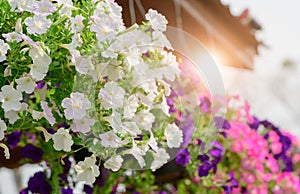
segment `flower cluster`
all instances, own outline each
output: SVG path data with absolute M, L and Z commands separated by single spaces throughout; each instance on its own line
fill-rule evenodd
M 145 16 L 147 21 L 140 25 L 135 24 L 129 28 L 125 27 L 122 18 L 122 8 L 112 0 L 74 2 L 67 0 L 52 1 L 48 0 L 6 0 L 0 2 L 2 17 L 0 21 L 0 64 L 1 68 L 0 95 L 0 140 L 7 162 L 1 162 L 1 166 L 17 160 L 15 168 L 27 162 L 34 163 L 46 162 L 49 169 L 57 169 L 46 176 L 39 174 L 33 176 L 26 191 L 41 193 L 43 188 L 55 192 L 60 191 L 54 181 L 49 185 L 43 187 L 44 182 L 51 180 L 60 180 L 63 173 L 62 164 L 67 155 L 75 154 L 84 149 L 90 154 L 74 162 L 76 179 L 91 186 L 100 174 L 99 164 L 113 171 L 117 171 L 124 166 L 128 168 L 147 168 L 155 171 L 175 156 L 169 153 L 181 148 L 185 137 L 176 116 L 170 111 L 178 102 L 170 104 L 167 100 L 171 94 L 172 86 L 181 73 L 170 43 L 164 34 L 167 28 L 167 19 L 155 10 L 150 9 Z M 63 192 L 68 193 L 72 188 L 65 185 Z M 36 179 L 40 179 L 43 183 L 32 186 Z

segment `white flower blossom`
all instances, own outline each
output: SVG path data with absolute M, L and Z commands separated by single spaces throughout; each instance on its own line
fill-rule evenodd
M 20 34 L 16 32 L 9 32 L 11 33 L 7 33 L 2 35 L 6 40 L 7 42 L 11 42 L 14 41 L 18 42 L 22 41 L 22 37 L 21 34 Z
M 40 15 L 34 15 L 33 17 L 29 17 L 24 20 L 25 25 L 27 26 L 27 30 L 29 34 L 33 34 L 35 35 L 40 34 L 44 34 L 50 26 L 51 26 L 52 22 L 51 20 L 46 18 L 46 16 Z
M 111 115 L 109 116 L 108 121 L 109 122 L 111 127 L 112 127 L 114 132 L 116 133 L 121 132 L 122 128 L 122 120 L 121 122 L 122 118 L 120 113 L 119 113 L 115 110 L 113 110 Z
M 179 148 L 181 144 L 183 141 L 183 133 L 178 127 L 175 123 L 171 124 L 168 124 L 164 132 L 164 134 L 167 140 L 167 144 L 169 148 Z
M 29 105 L 23 102 L 21 104 L 21 109 L 19 111 L 9 110 L 11 111 L 6 111 L 4 114 L 5 118 L 8 118 L 9 119 L 9 123 L 12 124 L 13 124 L 19 119 L 20 119 L 19 115 L 17 114 L 20 112 L 27 110 L 28 106 Z
M 90 157 L 85 157 L 84 161 L 80 161 L 76 166 L 75 164 L 75 170 L 77 174 L 77 177 L 79 181 L 83 181 L 87 184 L 91 185 L 95 182 L 96 178 L 94 177 L 98 177 L 100 174 L 99 168 L 96 164 L 95 166 L 96 160 L 95 154 Z
M 158 108 L 161 110 L 162 110 L 162 111 L 165 115 L 170 116 L 169 111 L 170 108 L 167 103 L 166 98 L 163 94 L 162 99 L 162 100 L 161 104 L 159 104 L 155 107 Z
M 46 75 L 48 71 L 50 65 L 52 61 L 51 59 L 39 45 L 36 47 L 34 47 L 29 50 L 29 55 L 32 59 L 33 60 L 33 64 L 31 66 L 30 74 L 32 78 L 38 81 L 42 80 Z
M 69 134 L 68 130 L 63 129 L 65 128 L 61 128 L 54 134 L 53 134 L 52 138 L 54 142 L 53 146 L 55 150 L 59 151 L 63 150 L 63 151 L 67 152 L 71 151 L 71 147 L 73 144 L 72 136 Z
M 9 45 L 2 40 L 0 38 L 0 62 L 4 61 L 5 59 L 6 61 L 6 56 L 7 52 L 10 48 Z
M 32 12 L 37 15 L 40 15 L 47 16 L 55 12 L 58 9 L 48 0 L 40 0 L 42 1 L 37 1 L 31 6 L 33 7 Z
M 135 136 L 139 134 L 141 134 L 141 132 L 139 128 L 135 122 L 124 122 L 123 125 L 123 129 L 128 133 L 133 136 Z
M 77 8 L 73 6 L 73 4 L 72 0 L 56 0 L 57 2 L 57 7 L 63 6 L 62 7 L 59 11 L 60 15 L 65 15 L 69 17 L 71 17 L 72 13 L 72 11 L 77 9 Z
M 21 104 L 22 96 L 21 92 L 15 89 L 10 85 L 5 85 L 1 88 L 0 97 L 0 102 L 2 102 L 2 108 L 3 108 L 5 112 L 12 110 L 17 111 L 21 109 Z
M 4 77 L 12 76 L 11 69 L 11 67 L 9 66 L 7 66 L 4 71 Z
M 72 62 L 75 66 L 76 71 L 82 74 L 86 75 L 88 72 L 88 67 L 92 65 L 92 62 L 90 57 L 85 57 L 81 56 L 79 51 L 75 49 L 72 54 L 71 56 L 71 60 Z
M 121 139 L 112 131 L 109 131 L 99 135 L 99 136 L 101 140 L 101 144 L 105 147 L 117 148 L 120 147 L 121 143 Z
M 153 41 L 150 45 L 154 47 L 163 48 L 165 47 L 170 50 L 173 50 L 173 48 L 171 44 L 163 32 L 159 31 L 154 31 L 152 34 Z
M 43 116 L 43 112 L 35 111 L 37 110 L 32 110 L 31 114 L 34 120 L 40 120 Z
M 114 108 L 113 109 L 119 108 L 123 106 L 123 101 L 125 94 L 125 93 L 124 89 L 118 86 L 117 85 L 115 82 L 109 82 L 105 84 L 104 88 L 101 89 L 98 96 L 99 99 L 102 100 L 101 105 L 106 109 Z
M 114 2 L 112 1 L 106 0 L 98 3 L 94 12 L 93 16 L 91 17 L 92 21 L 92 25 L 91 25 L 90 29 L 92 32 L 96 32 L 96 36 L 98 41 L 98 44 L 99 48 L 103 48 L 101 43 L 106 41 L 107 40 L 111 40 L 115 37 L 118 32 L 124 30 L 125 28 L 122 18 L 121 10 L 122 10 L 121 6 Z
M 40 103 L 43 110 L 43 115 L 44 117 L 50 124 L 52 127 L 56 122 L 55 116 L 54 118 L 52 111 L 52 108 L 49 107 L 47 102 L 43 101 L 40 102 Z
M 23 77 L 22 77 L 15 80 L 18 85 L 17 84 L 17 89 L 21 91 L 25 91 L 27 94 L 31 94 L 34 90 L 37 84 L 35 82 L 31 77 L 27 76 Z
M 4 155 L 6 159 L 10 159 L 10 154 L 9 149 L 5 144 L 1 143 L 0 144 L 0 148 L 1 146 L 4 150 Z
M 86 98 L 85 99 L 84 94 L 77 92 L 73 93 L 70 94 L 71 98 L 65 98 L 62 102 L 62 107 L 66 109 L 64 110 L 65 116 L 68 120 L 75 119 L 79 120 L 86 116 L 86 110 L 88 110 L 91 106 L 91 105 L 90 101 Z
M 152 171 L 154 171 L 161 167 L 165 164 L 167 163 L 170 158 L 169 154 L 167 153 L 165 149 L 161 148 L 155 153 L 153 151 L 153 154 L 154 160 L 153 160 L 151 165 L 150 167 Z
M 119 170 L 120 169 L 122 165 L 123 159 L 121 156 L 117 155 L 118 156 L 113 156 L 106 161 L 105 160 L 104 166 L 105 168 L 110 169 L 115 172 Z
M 125 154 L 130 154 L 134 156 L 134 157 L 138 162 L 141 168 L 142 168 L 147 165 L 146 164 L 145 161 L 143 157 L 146 154 L 147 150 L 148 149 L 144 150 L 140 149 L 136 144 L 133 139 L 132 142 L 132 148 L 125 151 Z
M 129 119 L 133 118 L 133 116 L 134 116 L 137 109 L 139 105 L 139 101 L 136 95 L 133 95 L 129 96 L 126 100 L 125 98 L 124 105 L 124 118 Z
M 142 110 L 136 114 L 134 118 L 134 120 L 138 125 L 141 128 L 148 131 L 151 130 L 153 122 L 155 121 L 155 116 L 147 110 Z
M 151 26 L 153 30 L 164 31 L 166 30 L 166 26 L 168 22 L 167 21 L 165 17 L 166 16 L 164 16 L 156 11 L 157 10 L 149 9 L 147 14 L 145 16 L 146 20 L 148 20 L 149 21 Z
M 77 32 L 81 32 L 84 28 L 84 24 L 83 23 L 84 17 L 80 14 L 81 15 L 77 15 L 73 18 L 70 18 L 71 26 L 71 28 L 72 32 L 77 33 Z
M 17 4 L 17 11 L 20 12 L 26 11 L 31 12 L 32 12 L 32 4 L 36 1 L 34 0 L 16 0 Z
M 44 127 L 35 127 L 36 129 L 42 132 L 45 138 L 46 143 L 47 142 L 51 139 L 52 139 L 52 137 L 53 135 L 48 132 Z
M 2 120 L 0 118 L 0 141 L 3 140 L 5 133 L 4 133 L 7 129 L 6 123 Z
M 163 67 L 158 69 L 158 71 L 161 71 L 166 79 L 170 81 L 174 81 L 176 77 L 178 77 L 181 71 L 180 70 L 178 67 L 178 62 L 176 60 L 176 56 L 169 52 L 164 51 L 160 53 L 165 56 L 164 57 L 161 63 L 165 66 Z
M 93 119 L 84 117 L 83 119 L 79 120 L 73 120 L 73 124 L 71 125 L 71 129 L 73 132 L 77 132 L 88 133 L 91 129 L 91 125 L 92 127 L 95 123 L 95 120 Z

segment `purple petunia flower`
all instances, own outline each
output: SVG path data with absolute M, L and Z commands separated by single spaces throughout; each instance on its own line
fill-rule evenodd
M 43 151 L 40 149 L 30 144 L 27 144 L 26 146 L 22 148 L 21 155 L 24 158 L 29 158 L 33 160 L 35 162 L 37 162 L 41 160 L 43 155 Z
M 63 166 L 65 174 L 66 173 L 70 170 L 71 166 L 71 164 L 70 160 L 66 157 L 64 158 L 63 159 L 64 165 Z
M 182 145 L 183 147 L 187 146 L 190 142 L 191 141 L 193 132 L 195 127 L 193 123 L 193 120 L 189 117 L 190 113 L 186 113 L 188 114 L 181 119 L 185 120 L 185 123 L 180 126 L 180 130 L 182 130 L 184 134 L 184 139 Z
M 253 122 L 252 123 L 248 123 L 249 127 L 252 129 L 253 129 L 257 130 L 260 124 L 260 122 L 257 117 L 253 117 Z
M 133 139 L 137 141 L 142 141 L 143 137 L 143 135 L 141 134 L 136 136 L 139 136 L 135 138 Z
M 60 178 L 59 183 L 60 181 L 59 185 L 62 186 L 64 186 L 67 182 L 68 184 L 68 178 L 66 174 L 60 174 L 59 177 Z
M 61 190 L 61 194 L 73 194 L 73 192 L 72 188 L 68 187 L 69 188 L 62 188 Z
M 90 186 L 85 184 L 83 190 L 86 194 L 93 194 L 93 188 Z
M 44 87 L 45 83 L 41 81 L 36 82 L 37 86 L 36 85 L 36 89 L 42 89 Z
M 176 156 L 176 160 L 175 158 L 176 163 L 182 166 L 186 166 L 189 162 L 190 158 L 190 151 L 189 153 L 188 149 L 184 148 L 182 152 L 180 152 L 180 154 Z
M 224 190 L 226 194 L 230 194 L 232 191 L 232 187 L 228 185 L 223 185 L 222 187 Z
M 7 136 L 7 142 L 10 146 L 12 149 L 16 147 L 20 140 L 21 134 L 21 132 L 19 131 L 15 131 L 13 132 L 8 135 Z
M 199 166 L 197 170 L 198 170 L 198 173 L 199 177 L 204 177 L 208 175 L 209 174 L 209 170 L 213 167 L 212 166 L 210 163 L 206 162 L 205 163 Z
M 198 157 L 198 161 L 199 160 L 202 162 L 208 162 L 209 160 L 209 156 L 205 154 L 201 155 L 198 155 L 197 159 Z
M 209 99 L 210 98 L 204 97 L 200 99 L 200 106 L 201 110 L 206 111 L 204 112 L 209 113 L 211 110 L 211 103 Z
M 28 194 L 28 189 L 26 188 L 24 189 L 23 189 L 18 193 L 21 194 Z
M 46 183 L 46 177 L 44 173 L 42 172 L 38 172 L 34 174 L 34 176 L 29 179 L 28 184 L 28 190 L 32 192 L 33 193 L 41 193 L 46 194 L 51 193 L 51 187 L 47 181 Z
M 225 150 L 221 144 L 219 142 L 215 141 L 213 145 L 213 147 L 210 151 L 210 153 L 213 157 L 217 158 L 221 158 L 225 151 Z
M 233 173 L 229 173 L 230 178 L 228 181 L 229 183 L 230 181 L 233 187 L 238 187 L 238 183 L 234 177 L 234 174 Z
M 219 129 L 223 129 L 227 130 L 230 129 L 230 123 L 224 118 L 220 116 L 216 116 L 218 117 L 214 117 L 214 119 L 213 119 L 217 128 Z

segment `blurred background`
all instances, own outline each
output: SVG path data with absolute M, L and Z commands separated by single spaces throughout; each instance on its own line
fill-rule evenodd
M 149 1 L 143 0 L 116 0 L 123 6 L 126 25 L 144 20 L 142 15 L 151 7 L 166 15 L 170 25 L 181 28 L 198 38 L 208 49 L 217 62 L 225 85 L 226 93 L 230 95 L 238 94 L 249 101 L 252 108 L 252 113 L 261 119 L 268 119 L 284 130 L 289 131 L 300 139 L 300 28 L 299 13 L 300 1 L 294 0 L 278 1 L 256 0 L 167 0 L 161 1 L 153 0 Z M 40 170 L 37 165 L 26 165 L 15 171 L 0 167 L 0 194 L 16 194 L 18 190 L 15 183 L 17 182 L 21 187 L 25 187 L 30 176 Z M 16 180 L 14 174 L 18 175 Z
M 300 138 L 300 45 L 300 21 L 299 23 L 300 13 L 298 10 L 300 6 L 300 1 L 292 0 L 283 1 L 249 0 L 221 0 L 222 3 L 229 6 L 231 13 L 235 16 L 241 16 L 244 11 L 248 9 L 248 17 L 252 18 L 259 23 L 262 29 L 255 32 L 255 35 L 258 40 L 263 42 L 264 46 L 259 46 L 259 54 L 254 58 L 253 67 L 253 71 L 248 71 L 221 66 L 223 77 L 228 93 L 236 93 L 249 100 L 252 107 L 252 112 L 260 118 L 270 120 L 285 130 L 289 131 Z

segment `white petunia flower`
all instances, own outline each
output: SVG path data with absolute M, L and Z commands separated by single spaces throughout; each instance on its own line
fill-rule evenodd
M 14 41 L 18 42 L 22 41 L 22 37 L 21 34 L 20 34 L 16 32 L 9 32 L 11 33 L 7 33 L 2 35 L 6 40 L 7 42 L 11 42 Z
M 34 90 L 37 84 L 35 82 L 31 77 L 27 76 L 25 77 L 23 77 L 15 80 L 18 85 L 17 84 L 17 89 L 21 91 L 25 91 L 27 94 L 31 94 Z
M 0 38 L 0 62 L 4 61 L 5 59 L 6 61 L 6 56 L 7 52 L 10 48 L 9 45 L 2 40 Z
M 153 30 L 164 31 L 166 30 L 166 26 L 168 22 L 167 21 L 165 17 L 166 16 L 164 16 L 156 11 L 157 10 L 149 9 L 147 14 L 145 16 L 146 20 L 148 20 L 149 21 L 151 26 Z
M 18 111 L 11 110 L 4 113 L 5 118 L 8 118 L 9 119 L 9 123 L 12 124 L 13 124 L 19 119 L 20 119 L 19 115 L 17 114 L 20 112 L 27 110 L 28 106 L 29 105 L 23 102 L 21 104 L 21 109 Z
M 126 150 L 125 153 L 126 154 L 130 154 L 134 156 L 134 157 L 138 162 L 141 168 L 142 168 L 146 165 L 145 161 L 143 157 L 146 153 L 148 150 L 149 149 L 144 150 L 139 148 L 134 141 L 133 139 L 132 144 L 133 144 L 131 149 Z
M 183 141 L 183 133 L 178 127 L 175 123 L 171 124 L 168 124 L 164 132 L 164 134 L 167 140 L 167 144 L 169 148 L 179 148 L 181 144 Z
M 90 101 L 86 98 L 85 99 L 84 94 L 77 92 L 73 93 L 70 94 L 71 98 L 65 98 L 62 102 L 62 107 L 66 109 L 64 110 L 65 116 L 68 120 L 75 119 L 79 120 L 85 117 L 86 113 L 86 109 L 87 111 L 91 106 L 91 105 Z
M 51 139 L 52 139 L 52 137 L 53 135 L 48 132 L 44 127 L 35 127 L 36 129 L 42 132 L 45 138 L 46 143 L 47 142 Z
M 174 50 L 171 44 L 163 32 L 159 31 L 155 31 L 152 33 L 153 43 L 152 41 L 151 46 L 157 47 L 159 48 L 163 48 L 165 47 L 170 50 Z
M 10 11 L 13 12 L 15 11 L 18 5 L 18 4 L 17 0 L 8 0 L 8 4 L 9 3 L 11 8 Z
M 141 132 L 139 128 L 135 122 L 124 122 L 123 125 L 123 129 L 128 133 L 133 136 L 135 136 L 139 134 L 141 134 Z
M 105 84 L 104 88 L 101 89 L 98 96 L 99 99 L 102 100 L 101 105 L 106 109 L 107 109 L 114 108 L 112 109 L 121 108 L 123 105 L 123 101 L 125 94 L 125 93 L 124 89 L 118 86 L 117 85 L 115 82 L 109 82 Z
M 147 143 L 151 148 L 152 149 L 156 152 L 158 152 L 159 149 L 157 141 L 156 141 L 154 136 L 151 130 L 150 133 L 150 137 Z
M 92 62 L 90 57 L 85 57 L 81 56 L 79 51 L 75 49 L 74 49 L 72 54 L 71 56 L 71 60 L 75 67 L 76 71 L 82 74 L 86 75 L 88 72 L 88 67 L 92 65 Z
M 117 148 L 120 147 L 121 143 L 121 139 L 112 131 L 108 131 L 108 132 L 101 134 L 99 136 L 101 140 L 101 144 L 105 147 Z
M 122 165 L 123 159 L 121 156 L 117 155 L 118 156 L 113 156 L 109 159 L 106 162 L 105 160 L 104 166 L 105 168 L 110 169 L 115 172 L 119 170 L 120 169 Z
M 0 144 L 0 148 L 1 146 L 4 150 L 4 155 L 6 159 L 10 159 L 10 154 L 9 149 L 5 144 L 1 143 Z
M 69 17 L 71 17 L 72 13 L 72 11 L 77 9 L 77 8 L 73 6 L 73 4 L 72 0 L 57 0 L 58 5 L 56 6 L 58 7 L 62 6 L 62 7 L 59 11 L 60 15 L 65 15 Z
M 121 114 L 114 110 L 113 110 L 111 115 L 109 116 L 108 121 L 109 122 L 111 127 L 112 127 L 114 132 L 117 133 L 121 131 L 122 131 L 122 121 L 121 121 L 122 119 Z
M 153 122 L 155 121 L 155 116 L 147 110 L 142 110 L 134 117 L 134 121 L 138 124 L 138 126 L 141 128 L 148 131 L 151 130 Z
M 39 112 L 39 111 L 32 110 L 32 112 L 31 113 L 34 120 L 40 120 L 43 116 L 43 112 Z
M 3 140 L 5 133 L 3 132 L 5 132 L 7 128 L 6 123 L 2 120 L 0 118 L 0 141 Z
M 51 59 L 39 45 L 36 46 L 38 47 L 34 47 L 29 50 L 29 55 L 32 59 L 33 60 L 33 64 L 31 66 L 30 74 L 32 78 L 38 81 L 42 80 L 46 75 L 48 71 L 50 65 L 52 61 Z
M 158 70 L 157 71 L 161 72 L 166 79 L 170 81 L 174 81 L 176 77 L 178 77 L 181 71 L 180 70 L 178 67 L 178 62 L 176 60 L 176 56 L 174 55 L 170 52 L 169 53 L 164 51 L 165 52 L 161 52 L 161 53 L 164 57 L 161 63 L 165 66 L 161 68 L 156 69 Z
M 32 12 L 37 15 L 40 15 L 47 16 L 55 12 L 58 9 L 48 0 L 40 0 L 42 1 L 37 1 L 32 5 L 33 9 Z
M 72 136 L 69 134 L 68 130 L 63 129 L 65 128 L 61 128 L 54 134 L 53 134 L 52 138 L 54 142 L 53 146 L 55 150 L 59 151 L 62 150 L 66 152 L 67 152 L 71 151 L 71 147 L 73 144 Z
M 95 182 L 96 178 L 94 177 L 98 177 L 100 174 L 99 168 L 96 164 L 95 166 L 96 160 L 95 154 L 90 157 L 85 157 L 84 161 L 80 161 L 76 166 L 75 164 L 75 170 L 77 174 L 77 177 L 79 181 L 83 181 L 87 184 L 91 185 Z
M 25 11 L 32 12 L 32 4 L 36 1 L 34 0 L 16 0 L 17 4 L 17 12 L 21 12 Z
M 29 17 L 24 20 L 25 25 L 27 26 L 27 30 L 29 34 L 33 34 L 35 35 L 40 34 L 44 34 L 50 26 L 51 26 L 52 22 L 51 20 L 46 18 L 46 16 L 38 15 L 34 15 L 33 17 Z
M 85 27 L 83 23 L 84 17 L 80 14 L 81 15 L 76 15 L 75 18 L 70 18 L 71 25 L 71 29 L 74 33 L 81 32 L 84 28 Z
M 87 133 L 91 130 L 91 126 L 92 126 L 95 124 L 95 120 L 94 119 L 86 118 L 86 117 L 80 120 L 73 120 L 73 124 L 71 126 L 71 130 L 74 132 L 78 132 Z
M 43 114 L 44 118 L 51 124 L 52 127 L 56 122 L 55 116 L 54 118 L 52 111 L 52 108 L 49 107 L 47 102 L 43 101 L 39 102 L 41 103 L 41 106 L 43 110 Z
M 7 66 L 4 71 L 4 77 L 12 76 L 11 69 L 11 67 L 9 66 Z
M 124 104 L 124 118 L 129 119 L 133 118 L 133 116 L 134 116 L 137 109 L 139 105 L 139 101 L 137 97 L 135 96 L 137 95 L 132 95 L 127 98 L 129 99 L 125 99 Z
M 12 110 L 17 111 L 21 109 L 21 105 L 22 105 L 20 101 L 22 100 L 22 96 L 21 92 L 15 89 L 10 85 L 6 85 L 1 88 L 0 97 L 0 102 L 2 102 L 2 108 L 3 108 L 5 112 Z
M 161 104 L 159 104 L 155 107 L 161 109 L 165 115 L 170 116 L 169 111 L 170 108 L 168 104 L 167 103 L 166 98 L 163 94 L 162 96 L 162 100 Z
M 165 149 L 161 148 L 155 153 L 153 151 L 153 154 L 154 160 L 153 160 L 151 165 L 150 167 L 152 171 L 154 171 L 162 166 L 167 163 L 170 158 L 169 154 L 167 153 Z

